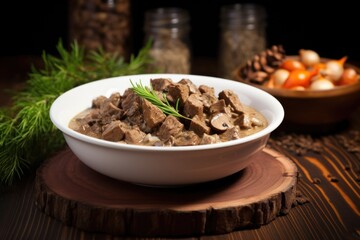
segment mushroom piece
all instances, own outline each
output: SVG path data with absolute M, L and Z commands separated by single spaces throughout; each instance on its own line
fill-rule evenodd
M 228 128 L 232 128 L 233 126 L 233 125 L 230 120 L 228 115 L 224 113 L 217 113 L 211 117 L 210 124 L 211 126 L 215 131 L 222 132 L 226 131 Z

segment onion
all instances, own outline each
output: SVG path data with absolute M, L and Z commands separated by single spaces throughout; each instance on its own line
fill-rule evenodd
M 316 80 L 315 81 L 311 83 L 310 88 L 312 90 L 326 90 L 334 88 L 334 84 L 330 80 L 323 78 Z
M 276 70 L 273 74 L 274 84 L 277 88 L 278 87 L 282 86 L 288 77 L 289 75 L 289 71 L 288 71 L 284 69 L 280 69 Z
M 338 60 L 331 60 L 325 63 L 325 68 L 322 72 L 328 79 L 335 82 L 340 80 L 341 77 L 344 71 L 344 66 L 343 66 L 347 58 L 345 57 L 342 58 Z
M 299 52 L 300 60 L 305 66 L 310 67 L 314 65 L 319 63 L 320 61 L 320 57 L 317 52 L 313 51 L 314 50 L 310 50 L 300 49 Z
M 340 79 L 337 83 L 339 85 L 346 85 L 355 83 L 359 80 L 359 76 L 355 69 L 351 68 L 348 68 L 344 69 L 343 73 Z

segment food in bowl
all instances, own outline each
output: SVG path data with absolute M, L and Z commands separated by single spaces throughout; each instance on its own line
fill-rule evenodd
M 118 92 L 112 93 L 110 97 L 101 95 L 93 100 L 91 108 L 85 110 L 75 116 L 70 122 L 69 127 L 76 131 L 89 136 L 119 143 L 155 146 L 184 146 L 210 144 L 234 140 L 257 132 L 267 127 L 267 120 L 263 115 L 254 109 L 241 103 L 237 94 L 229 89 L 221 90 L 216 97 L 213 86 L 203 85 L 197 86 L 189 79 L 182 79 L 175 83 L 169 78 L 152 78 L 150 81 L 151 87 L 145 87 L 141 83 L 133 84 L 131 88 L 126 89 L 122 95 Z
M 261 85 L 270 88 L 278 88 L 290 90 L 329 90 L 341 86 L 349 85 L 358 83 L 360 76 L 357 70 L 353 67 L 345 64 L 347 60 L 346 55 L 339 59 L 331 59 L 321 58 L 316 51 L 308 49 L 300 49 L 297 56 L 286 56 L 284 49 L 280 46 L 272 46 L 274 47 L 257 55 L 244 66 L 240 67 L 236 73 L 235 71 L 235 76 L 245 81 Z
M 180 74 L 143 74 L 118 77 L 100 80 L 85 84 L 74 88 L 60 95 L 53 103 L 50 110 L 50 117 L 55 126 L 62 131 L 67 144 L 80 161 L 92 169 L 104 175 L 120 180 L 142 185 L 168 187 L 200 183 L 219 179 L 236 173 L 244 169 L 252 162 L 252 156 L 264 148 L 270 135 L 281 123 L 284 117 L 284 110 L 281 104 L 272 96 L 264 91 L 246 84 L 220 78 L 204 76 Z M 108 97 L 117 92 L 122 93 L 134 84 L 141 83 L 146 86 L 150 86 L 150 79 L 169 78 L 176 82 L 182 79 L 190 79 L 197 86 L 204 85 L 213 86 L 216 95 L 224 89 L 230 89 L 237 94 L 242 104 L 251 107 L 264 116 L 267 122 L 267 126 L 258 132 L 234 140 L 209 144 L 185 146 L 150 146 L 131 144 L 124 144 L 88 136 L 71 129 L 68 124 L 75 116 L 86 109 L 91 108 L 93 100 L 102 95 Z
M 284 108 L 286 113 L 282 127 L 284 129 L 305 132 L 328 132 L 343 126 L 345 121 L 359 108 L 360 94 L 359 68 L 345 61 L 343 66 L 344 74 L 348 74 L 346 84 L 342 84 L 340 79 L 332 83 L 321 81 L 312 89 L 299 86 L 287 88 L 276 86 L 274 82 L 270 81 L 272 74 L 282 66 L 286 60 L 291 59 L 299 60 L 297 62 L 293 61 L 287 64 L 287 69 L 292 65 L 299 68 L 300 56 L 287 56 L 284 49 L 281 45 L 274 45 L 269 49 L 257 55 L 244 66 L 239 66 L 233 73 L 233 80 L 251 85 L 269 93 L 278 99 Z M 331 62 L 331 66 L 337 59 L 320 58 L 320 65 Z M 281 82 L 285 82 L 288 73 L 280 72 L 277 81 Z M 313 52 L 308 59 L 302 61 L 308 61 L 308 65 L 312 61 L 319 61 Z M 325 78 L 324 68 L 318 71 L 323 73 Z M 342 61 L 346 60 L 343 57 Z M 355 76 L 354 72 L 358 73 Z

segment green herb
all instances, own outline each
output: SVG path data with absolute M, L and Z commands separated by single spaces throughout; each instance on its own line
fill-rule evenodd
M 159 96 L 157 94 L 151 87 L 147 87 L 143 86 L 141 82 L 135 84 L 130 80 L 132 87 L 131 89 L 138 95 L 143 98 L 147 100 L 162 110 L 162 112 L 168 115 L 172 115 L 176 117 L 184 118 L 185 119 L 190 119 L 180 114 L 178 110 L 179 99 L 178 99 L 174 108 L 168 101 L 165 93 L 163 93 L 163 100 L 161 100 Z
M 44 67 L 39 70 L 32 67 L 29 78 L 26 82 L 26 87 L 21 91 L 15 94 L 13 100 L 13 104 L 9 107 L 0 110 L 0 183 L 10 185 L 16 179 L 20 179 L 24 174 L 25 170 L 35 167 L 52 153 L 64 146 L 64 139 L 61 132 L 53 125 L 49 117 L 49 112 L 51 105 L 56 98 L 63 93 L 76 86 L 99 79 L 124 75 L 138 74 L 146 72 L 147 65 L 150 61 L 148 53 L 151 44 L 149 43 L 141 49 L 136 57 L 132 55 L 129 64 L 120 56 L 110 54 L 105 52 L 101 49 L 87 53 L 75 41 L 68 52 L 65 48 L 60 40 L 57 46 L 59 57 L 49 55 L 44 52 L 42 56 Z

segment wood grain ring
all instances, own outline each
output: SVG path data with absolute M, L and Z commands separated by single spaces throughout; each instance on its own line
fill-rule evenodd
M 246 169 L 226 178 L 202 184 L 173 188 L 157 188 L 141 186 L 112 179 L 96 172 L 86 166 L 67 148 L 45 162 L 37 171 L 35 188 L 36 204 L 41 211 L 69 225 L 88 231 L 101 232 L 118 235 L 151 237 L 162 236 L 197 236 L 207 234 L 217 234 L 226 233 L 246 227 L 257 227 L 273 220 L 279 215 L 288 213 L 296 196 L 297 168 L 293 162 L 274 150 L 267 148 L 253 157 L 253 162 Z

